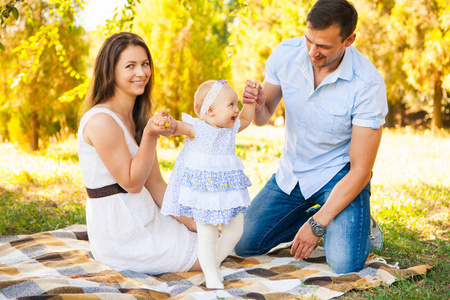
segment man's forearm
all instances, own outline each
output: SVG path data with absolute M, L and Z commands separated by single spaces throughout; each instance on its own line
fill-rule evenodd
M 353 126 L 349 153 L 350 159 L 350 171 L 336 184 L 324 206 L 316 214 L 318 219 L 320 219 L 323 223 L 316 219 L 316 221 L 325 226 L 329 224 L 332 220 L 356 198 L 370 180 L 371 174 L 381 140 L 382 132 L 382 126 L 378 129 L 374 129 L 356 126 Z
M 263 126 L 267 124 L 272 116 L 272 115 L 266 105 L 264 105 L 259 111 L 255 111 L 255 114 L 253 119 L 253 123 L 258 126 Z
M 371 171 L 357 170 L 350 170 L 348 174 L 343 177 L 335 186 L 329 196 L 326 202 L 320 210 L 315 214 L 314 219 L 325 227 L 358 196 L 370 180 Z

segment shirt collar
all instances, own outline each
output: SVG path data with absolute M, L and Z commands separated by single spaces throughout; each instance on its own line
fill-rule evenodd
M 349 81 L 353 78 L 353 67 L 352 52 L 350 48 L 351 46 L 345 49 L 344 57 L 343 58 L 338 68 L 341 69 L 337 73 L 339 78 Z
M 343 58 L 337 69 L 333 71 L 332 76 L 329 81 L 331 82 L 335 82 L 339 79 L 341 79 L 349 81 L 353 78 L 353 70 L 352 55 L 352 51 L 346 47 Z

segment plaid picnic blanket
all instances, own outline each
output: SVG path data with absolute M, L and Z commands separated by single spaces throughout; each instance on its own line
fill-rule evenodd
M 224 280 L 225 290 L 210 290 L 205 287 L 203 272 L 170 273 L 154 276 L 127 270 L 116 271 L 92 258 L 85 225 L 75 225 L 64 229 L 28 235 L 0 237 L 0 299 L 170 299 L 301 299 L 328 299 L 340 296 L 353 289 L 365 289 L 384 284 L 390 285 L 398 279 L 424 274 L 432 267 L 424 265 L 401 269 L 396 266 L 389 265 L 379 257 L 371 256 L 362 271 L 338 276 L 326 264 L 323 251 L 317 248 L 309 259 L 296 262 L 289 253 L 289 249 L 279 249 L 271 254 L 246 258 L 230 255 L 220 267 Z

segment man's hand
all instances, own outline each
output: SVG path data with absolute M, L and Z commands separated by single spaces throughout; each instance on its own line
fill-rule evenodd
M 242 94 L 242 103 L 246 104 L 250 104 L 256 102 L 256 112 L 258 112 L 264 107 L 266 100 L 266 96 L 261 86 L 260 82 L 256 81 L 247 80 L 246 85 Z
M 307 259 L 310 255 L 314 249 L 317 243 L 320 238 L 314 235 L 308 222 L 306 222 L 298 231 L 293 241 L 293 244 L 290 253 L 293 254 L 296 260 L 300 260 L 304 258 Z

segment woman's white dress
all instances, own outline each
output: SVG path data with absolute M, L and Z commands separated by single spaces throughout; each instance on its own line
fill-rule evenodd
M 240 127 L 240 119 L 237 120 L 232 128 L 216 128 L 202 120 L 183 113 L 181 120 L 194 126 L 195 136 L 193 141 L 186 137 L 184 146 L 175 163 L 166 191 L 161 211 L 165 215 L 185 215 L 194 218 L 197 223 L 214 225 L 223 224 L 228 225 L 232 218 L 245 211 L 250 202 L 249 194 L 247 189 L 251 184 L 249 179 L 244 173 L 244 167 L 240 158 L 236 155 L 235 146 L 235 136 Z
M 95 259 L 116 269 L 124 269 L 151 274 L 159 274 L 169 272 L 184 272 L 190 270 L 197 258 L 197 236 L 183 225 L 171 217 L 161 214 L 159 208 L 154 201 L 148 190 L 144 187 L 140 193 L 121 193 L 106 197 L 93 199 L 87 198 L 86 207 L 86 215 L 88 232 L 92 254 Z M 104 108 L 93 108 L 82 117 L 78 132 L 79 159 L 85 186 L 92 189 L 99 188 L 110 185 L 116 182 L 103 163 L 93 146 L 86 143 L 83 137 L 83 130 L 90 117 L 99 113 L 107 114 L 114 118 L 123 130 L 126 143 L 133 158 L 138 150 L 138 146 L 121 121 L 112 111 Z

